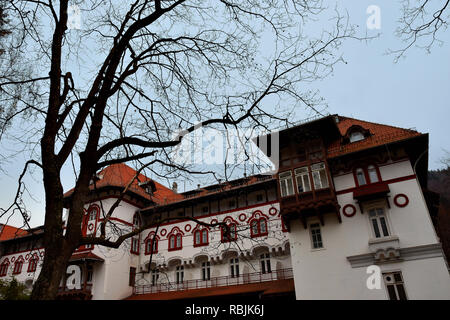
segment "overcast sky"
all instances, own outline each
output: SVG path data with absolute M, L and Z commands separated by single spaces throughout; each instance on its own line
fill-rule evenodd
M 368 42 L 347 42 L 342 49 L 347 64 L 339 64 L 332 75 L 320 82 L 314 83 L 313 87 L 319 89 L 329 105 L 327 112 L 405 128 L 414 128 L 421 132 L 430 134 L 430 146 L 429 169 L 436 169 L 444 167 L 441 162 L 446 150 L 450 151 L 449 133 L 450 103 L 450 30 L 441 36 L 442 40 L 449 40 L 440 47 L 435 47 L 429 55 L 423 49 L 411 48 L 405 58 L 394 64 L 393 57 L 385 54 L 388 49 L 398 49 L 402 45 L 394 33 L 400 14 L 399 1 L 390 0 L 376 1 L 341 1 L 341 6 L 346 6 L 352 22 L 359 24 L 362 30 L 370 35 L 381 34 L 378 38 Z M 2 191 L 0 197 L 0 208 L 7 208 L 14 197 L 17 186 L 17 178 L 25 161 L 21 163 L 17 160 L 3 168 L 7 174 L 0 176 L 0 186 Z M 28 207 L 32 214 L 31 226 L 43 225 L 44 194 L 39 180 L 40 176 L 36 174 L 27 178 L 29 191 L 35 200 L 28 199 Z M 366 30 L 366 21 L 369 16 L 366 12 L 368 5 L 376 5 L 380 8 L 381 25 L 379 30 Z M 74 184 L 68 173 L 64 173 L 64 185 L 67 189 Z M 17 226 L 22 224 L 18 216 L 10 219 L 8 223 Z M 6 223 L 1 218 L 0 223 Z

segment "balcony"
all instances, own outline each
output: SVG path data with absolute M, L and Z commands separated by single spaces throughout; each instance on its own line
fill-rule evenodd
M 208 280 L 197 279 L 195 280 L 188 280 L 181 283 L 164 283 L 153 285 L 147 285 L 135 286 L 133 289 L 133 294 L 136 295 L 169 292 L 191 290 L 198 289 L 215 288 L 240 285 L 244 285 L 262 283 L 266 283 L 272 281 L 291 279 L 293 279 L 293 274 L 292 267 L 288 269 L 281 269 L 268 273 L 263 273 L 259 272 L 242 274 L 238 276 L 234 277 L 229 276 L 215 277 Z

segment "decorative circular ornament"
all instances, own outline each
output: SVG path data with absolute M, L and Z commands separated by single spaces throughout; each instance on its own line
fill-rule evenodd
M 394 198 L 394 204 L 398 207 L 402 208 L 407 206 L 409 202 L 409 198 L 404 194 L 397 194 Z
M 344 215 L 347 217 L 353 217 L 355 215 L 356 211 L 356 207 L 352 204 L 348 204 L 344 206 L 342 210 Z
M 93 230 L 94 226 L 94 224 L 89 224 L 88 226 L 88 230 L 91 231 Z
M 278 211 L 275 207 L 271 207 L 269 210 L 269 213 L 271 216 L 275 216 L 276 215 Z
M 246 215 L 247 214 L 243 213 L 239 215 L 239 220 L 242 222 L 246 220 Z
M 184 228 L 186 232 L 189 232 L 191 229 L 191 225 L 190 224 L 186 224 Z
M 40 252 L 40 257 L 44 257 L 45 252 L 44 254 L 44 252 Z
M 30 254 L 27 254 L 25 257 L 26 261 L 27 260 L 30 258 Z
M 12 257 L 11 260 L 12 263 L 15 262 L 16 258 L 14 257 Z
M 210 223 L 210 224 L 214 224 L 218 223 L 218 220 L 216 219 L 212 219 Z
M 162 230 L 161 228 L 160 234 L 163 236 L 165 236 L 167 232 L 167 231 L 164 227 Z

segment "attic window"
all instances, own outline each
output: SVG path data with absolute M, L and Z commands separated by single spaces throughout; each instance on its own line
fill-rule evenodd
M 359 131 L 355 131 L 353 132 L 349 135 L 350 144 L 351 143 L 356 142 L 364 139 L 365 138 L 363 133 Z
M 97 174 L 95 174 L 92 179 L 91 179 L 89 184 L 93 184 L 93 183 L 98 181 L 102 179 L 103 179 L 103 175 Z
M 156 187 L 153 181 L 152 180 L 148 180 L 148 181 L 141 182 L 140 181 L 139 186 L 144 189 L 147 194 L 152 195 L 156 191 Z

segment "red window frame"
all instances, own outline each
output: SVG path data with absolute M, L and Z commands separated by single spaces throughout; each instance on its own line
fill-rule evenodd
M 0 266 L 0 277 L 3 277 L 7 275 L 7 273 L 9 266 L 10 265 L 9 260 L 6 259 Z
M 365 163 L 367 164 L 359 165 L 354 167 L 353 172 L 355 184 L 358 187 L 367 185 L 381 182 L 382 181 L 380 172 L 379 168 L 376 164 L 372 163 Z M 378 179 L 378 181 L 374 182 L 372 182 L 369 175 L 368 168 L 370 166 L 374 166 L 375 168 Z M 358 169 L 362 169 L 366 183 L 367 184 L 360 185 L 357 176 L 357 171 Z
M 172 251 L 181 250 L 182 248 L 182 234 L 178 233 L 176 234 L 172 234 L 168 237 L 169 243 L 168 247 L 168 251 Z M 173 245 L 172 247 L 171 240 L 173 238 L 174 238 Z M 179 238 L 179 242 L 178 240 Z
M 37 266 L 39 259 L 37 256 L 33 256 L 29 261 L 28 268 L 27 272 L 35 272 L 37 268 Z
M 145 241 L 145 255 L 148 255 L 158 253 L 158 243 L 159 239 L 158 236 L 155 236 L 154 233 L 150 233 L 147 237 Z M 150 247 L 149 245 L 150 242 Z
M 208 228 L 204 228 L 200 229 L 200 228 L 198 229 L 194 229 L 193 233 L 194 239 L 194 247 L 205 246 L 209 244 L 209 233 Z M 200 240 L 198 243 L 196 235 L 198 232 L 200 234 L 199 238 Z M 204 232 L 206 232 L 206 239 L 204 242 L 204 238 L 203 236 Z
M 225 232 L 225 228 L 223 227 L 221 227 L 221 242 L 225 243 L 226 242 L 236 241 L 237 239 L 237 224 L 235 223 L 231 223 L 226 225 L 230 228 L 230 235 L 233 231 L 234 228 L 234 236 L 233 238 L 227 237 L 226 238 L 224 234 Z
M 140 252 L 140 234 L 136 235 L 131 238 L 131 244 L 130 253 L 138 255 Z M 133 217 L 133 230 L 135 230 L 139 228 L 140 226 L 140 220 L 138 215 L 136 213 Z
M 14 264 L 13 275 L 20 274 L 22 271 L 23 263 L 24 261 L 21 255 L 15 262 Z
M 249 224 L 250 224 L 251 237 L 253 238 L 258 237 L 267 236 L 268 234 L 268 222 L 266 218 L 262 217 L 261 218 L 255 219 L 250 220 Z M 264 222 L 266 227 L 264 232 L 261 231 L 261 224 L 262 220 Z M 257 231 L 255 234 L 253 226 L 254 223 L 256 223 L 256 227 Z

